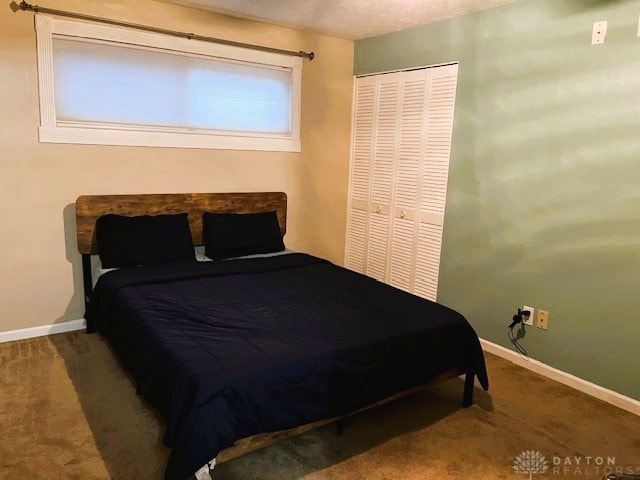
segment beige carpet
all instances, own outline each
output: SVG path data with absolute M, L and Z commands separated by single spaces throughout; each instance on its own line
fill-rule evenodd
M 515 457 L 529 450 L 545 455 L 549 469 L 544 475 L 532 475 L 542 479 L 602 479 L 602 468 L 595 465 L 597 457 L 614 457 L 617 468 L 640 470 L 640 418 L 520 368 L 488 354 L 491 389 L 488 394 L 476 388 L 474 406 L 465 410 L 459 407 L 463 384 L 459 378 L 347 420 L 343 436 L 337 436 L 331 424 L 221 465 L 214 470 L 214 480 L 355 480 L 528 479 L 535 470 L 531 465 L 520 474 L 513 471 Z M 163 422 L 136 394 L 132 384 L 100 336 L 75 332 L 22 341 L 0 344 L 0 480 L 111 479 L 134 480 L 161 479 L 168 452 L 162 445 Z M 553 457 L 582 457 L 554 472 Z

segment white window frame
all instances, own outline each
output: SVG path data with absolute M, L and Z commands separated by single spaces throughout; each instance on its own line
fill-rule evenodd
M 39 128 L 39 141 L 47 143 L 64 143 L 110 145 L 196 148 L 301 152 L 300 129 L 301 88 L 302 59 L 298 57 L 182 38 L 119 27 L 107 26 L 83 22 L 64 20 L 39 14 L 35 18 L 37 37 L 37 49 L 41 124 Z M 292 69 L 291 100 L 291 134 L 281 134 L 233 132 L 222 132 L 200 129 L 174 129 L 163 127 L 124 125 L 113 126 L 87 123 L 76 124 L 58 121 L 56 116 L 53 51 L 53 41 L 56 37 L 86 41 L 109 42 L 132 48 L 151 48 L 167 50 L 180 54 L 204 56 L 244 63 Z

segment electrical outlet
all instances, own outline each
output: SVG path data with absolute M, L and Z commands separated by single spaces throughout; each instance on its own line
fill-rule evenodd
M 529 318 L 523 317 L 523 323 L 526 325 L 532 326 L 534 322 L 534 316 L 535 308 L 524 305 L 522 309 L 523 312 L 529 312 Z
M 548 319 L 549 313 L 546 311 L 542 310 L 538 310 L 538 312 L 536 322 L 536 326 L 541 329 L 546 330 L 548 329 Z

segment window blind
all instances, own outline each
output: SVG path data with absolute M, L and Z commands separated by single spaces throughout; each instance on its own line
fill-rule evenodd
M 152 48 L 142 48 L 114 43 L 76 40 L 62 37 L 53 37 L 53 53 L 56 119 L 61 123 L 170 128 L 174 129 L 290 135 L 292 128 L 292 72 L 291 68 L 260 65 Z

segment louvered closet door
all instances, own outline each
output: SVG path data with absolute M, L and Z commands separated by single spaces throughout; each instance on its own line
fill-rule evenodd
M 357 79 L 355 104 L 346 257 L 347 267 L 434 301 L 437 293 L 442 235 L 457 76 L 457 64 L 389 74 L 376 75 Z
M 420 176 L 424 145 L 423 136 L 426 114 L 426 98 L 428 82 L 428 70 L 417 70 L 404 73 L 402 80 L 402 98 L 399 116 L 398 155 L 395 171 L 395 184 L 392 229 L 392 242 L 390 252 L 390 265 L 389 284 L 407 291 L 413 291 L 416 235 L 417 219 L 419 215 L 417 200 L 419 196 Z
M 424 157 L 420 176 L 419 215 L 418 233 L 415 266 L 414 293 L 434 301 L 436 301 L 438 282 L 444 217 L 453 124 L 458 64 L 429 69 L 429 83 L 427 97 L 426 120 L 424 139 Z
M 379 75 L 375 128 L 374 150 L 372 160 L 371 199 L 370 205 L 365 274 L 381 281 L 387 281 L 388 252 L 390 241 L 390 217 L 392 209 L 392 202 L 394 167 L 397 155 L 397 144 L 398 122 L 400 102 L 402 73 Z
M 350 183 L 350 193 L 347 232 L 346 267 L 361 273 L 365 272 L 366 264 L 368 231 L 369 203 L 371 180 L 372 161 L 374 149 L 374 125 L 376 117 L 377 86 L 378 82 L 376 77 L 367 77 L 357 80 L 355 93 L 352 156 Z

